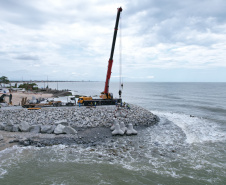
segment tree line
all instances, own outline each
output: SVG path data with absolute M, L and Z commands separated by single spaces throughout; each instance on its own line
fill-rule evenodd
M 22 83 L 24 84 L 20 84 L 18 88 L 25 88 L 27 90 L 37 90 L 38 88 L 36 83 Z M 10 80 L 7 78 L 9 77 L 3 76 L 1 77 L 0 78 L 0 87 L 1 87 L 3 83 L 5 87 L 5 84 L 10 84 Z M 12 87 L 17 88 L 17 83 L 14 83 L 16 84 Z

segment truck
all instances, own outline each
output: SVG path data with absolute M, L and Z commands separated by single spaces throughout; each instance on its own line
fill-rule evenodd
M 34 99 L 29 101 L 29 103 L 22 103 L 22 107 L 25 108 L 43 107 L 49 107 L 54 106 L 52 107 L 65 106 L 75 106 L 76 104 L 75 96 L 67 96 L 63 97 L 55 98 L 50 98 L 43 100 L 45 101 L 38 102 Z
M 43 107 L 51 107 L 52 106 L 57 107 L 62 105 L 61 102 L 62 101 L 47 101 L 49 102 L 37 103 L 27 103 L 22 105 L 23 108 L 28 108 Z
M 95 99 L 89 96 L 90 97 L 84 96 L 81 97 L 80 96 L 77 103 L 85 106 L 100 105 L 115 105 L 120 103 L 123 101 L 120 99 L 109 99 L 95 98 Z M 112 97 L 114 96 L 112 95 L 111 95 Z
M 112 93 L 109 93 L 109 85 L 110 81 L 111 73 L 113 62 L 113 58 L 115 46 L 119 21 L 121 11 L 122 13 L 122 9 L 121 7 L 117 9 L 117 14 L 116 18 L 115 27 L 114 31 L 112 44 L 109 61 L 108 62 L 108 66 L 106 78 L 105 83 L 105 87 L 103 92 L 101 92 L 100 99 L 93 99 L 92 97 L 88 97 L 82 96 L 84 97 L 79 97 L 78 102 L 78 104 L 89 105 L 95 105 L 93 104 L 100 105 L 115 105 L 116 103 L 120 103 L 122 102 L 121 95 L 121 89 L 119 92 L 119 97 L 121 97 L 117 99 L 117 98 L 114 99 Z

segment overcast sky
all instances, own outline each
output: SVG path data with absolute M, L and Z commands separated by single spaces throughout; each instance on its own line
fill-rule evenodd
M 116 44 L 111 81 L 118 81 L 119 72 L 120 40 L 121 46 L 122 75 L 124 81 L 188 82 L 226 82 L 226 0 L 186 0 L 182 1 L 176 0 L 113 0 L 109 1 L 103 0 L 0 0 L 0 76 L 6 75 L 10 80 L 47 80 L 72 80 L 91 80 L 104 81 L 106 77 L 107 67 L 109 59 L 116 16 L 118 7 L 122 7 L 120 23 Z

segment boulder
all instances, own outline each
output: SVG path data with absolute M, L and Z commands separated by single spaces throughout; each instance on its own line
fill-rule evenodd
M 57 125 L 62 124 L 60 125 L 68 126 L 69 125 L 66 119 L 62 119 L 64 120 L 60 120 L 53 122 Z
M 40 133 L 41 127 L 41 125 L 34 125 L 30 127 L 29 131 L 32 133 Z
M 64 132 L 63 131 L 65 127 L 64 125 L 60 124 L 58 124 L 54 130 L 54 133 L 57 134 L 63 134 Z
M 18 125 L 14 125 L 12 129 L 12 132 L 18 132 L 19 130 L 19 126 Z
M 12 132 L 13 128 L 13 126 L 6 125 L 5 127 L 5 131 Z
M 73 134 L 73 135 L 77 134 L 77 131 L 71 127 L 69 126 L 65 126 L 63 130 L 64 133 L 67 134 Z
M 13 126 L 14 124 L 12 120 L 8 120 L 6 125 L 9 126 Z
M 56 125 L 52 125 L 50 130 L 47 132 L 48 134 L 53 133 L 56 127 Z
M 0 130 L 5 130 L 5 124 L 4 123 L 0 123 Z
M 51 133 L 52 129 L 52 126 L 50 125 L 42 125 L 41 128 L 41 133 Z
M 30 127 L 28 123 L 24 121 L 22 121 L 19 125 L 19 130 L 23 132 L 28 132 Z

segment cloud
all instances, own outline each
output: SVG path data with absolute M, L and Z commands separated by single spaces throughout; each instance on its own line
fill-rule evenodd
M 148 79 L 153 79 L 155 77 L 153 76 L 147 76 Z
M 15 59 L 24 60 L 35 60 L 33 61 L 38 60 L 39 60 L 39 57 L 38 56 L 24 55 L 20 55 L 16 57 L 15 58 Z
M 22 75 L 18 71 L 26 68 L 30 72 L 27 78 L 37 78 L 41 79 L 48 74 L 52 79 L 99 80 L 105 80 L 108 62 L 112 43 L 112 39 L 115 23 L 115 19 L 118 7 L 122 6 L 123 10 L 120 22 L 122 27 L 122 52 L 121 50 L 123 76 L 133 79 L 135 73 L 138 79 L 147 79 L 151 80 L 154 78 L 147 78 L 152 76 L 156 79 L 158 75 L 151 72 L 154 69 L 193 69 L 204 70 L 221 67 L 226 69 L 226 64 L 225 60 L 226 56 L 226 13 L 224 9 L 226 2 L 222 0 L 215 1 L 209 0 L 196 2 L 195 0 L 183 1 L 172 0 L 170 1 L 161 0 L 157 1 L 151 0 L 145 0 L 141 2 L 137 0 L 112 1 L 110 2 L 102 0 L 76 1 L 48 0 L 44 1 L 34 0 L 20 0 L 16 1 L 12 0 L 0 0 L 0 9 L 1 13 L 0 22 L 0 54 L 1 70 L 7 75 L 11 74 L 14 79 L 18 73 L 18 79 Z M 119 47 L 120 39 L 120 30 L 119 28 L 116 44 L 112 74 L 113 81 L 118 76 L 120 55 Z M 39 75 L 34 75 L 36 69 L 39 69 Z M 15 74 L 12 75 L 13 70 Z

